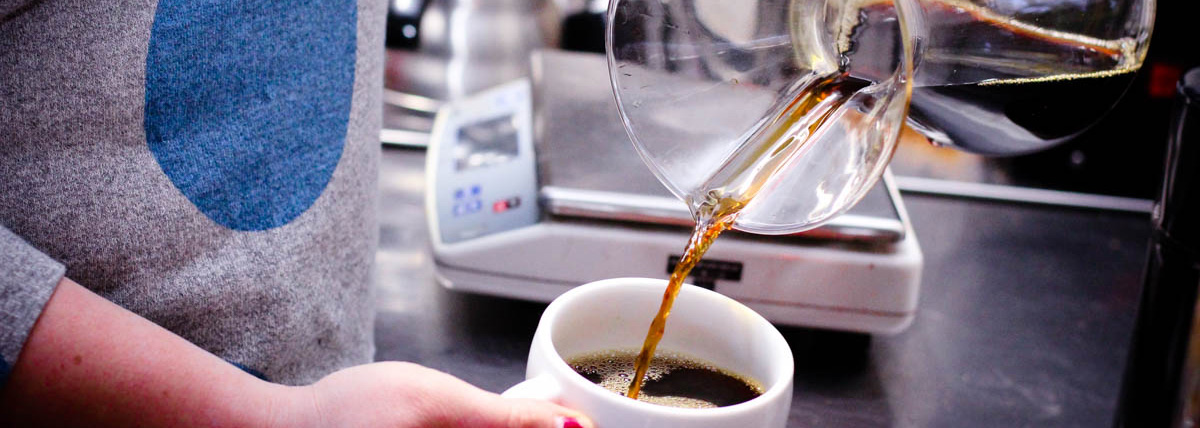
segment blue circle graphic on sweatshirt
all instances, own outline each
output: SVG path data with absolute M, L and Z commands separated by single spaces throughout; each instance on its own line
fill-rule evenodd
M 345 141 L 352 99 L 356 54 L 356 1 L 350 0 L 291 2 L 264 1 L 160 0 L 153 23 L 146 62 L 145 129 L 148 147 L 172 183 L 203 213 L 217 223 L 234 230 L 265 230 L 286 224 L 307 210 L 325 189 L 340 158 Z

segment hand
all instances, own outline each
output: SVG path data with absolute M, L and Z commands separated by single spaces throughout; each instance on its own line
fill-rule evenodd
M 295 389 L 293 398 L 303 410 L 293 414 L 304 418 L 295 426 L 414 427 L 525 428 L 592 428 L 594 424 L 580 413 L 546 401 L 506 398 L 484 391 L 448 374 L 411 363 L 383 362 L 347 368 L 334 373 L 312 385 Z

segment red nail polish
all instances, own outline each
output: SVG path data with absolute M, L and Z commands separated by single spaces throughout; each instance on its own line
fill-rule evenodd
M 559 422 L 557 425 L 562 428 L 585 428 L 576 418 L 572 417 L 559 417 Z

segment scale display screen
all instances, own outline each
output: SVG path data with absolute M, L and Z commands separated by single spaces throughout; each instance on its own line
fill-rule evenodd
M 434 237 L 438 245 L 459 243 L 536 224 L 540 216 L 535 153 L 532 141 L 532 107 L 531 88 L 528 80 L 520 79 L 451 102 L 440 110 L 436 119 L 428 152 L 427 172 L 432 178 L 429 182 L 427 207 L 437 232 Z
M 457 134 L 457 143 L 454 149 L 454 162 L 456 171 L 463 171 L 506 163 L 517 157 L 519 153 L 518 130 L 515 124 L 513 115 L 506 115 L 500 117 L 479 121 L 465 125 L 459 128 Z

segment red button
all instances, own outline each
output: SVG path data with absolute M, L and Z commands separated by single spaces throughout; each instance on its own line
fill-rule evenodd
M 1173 64 L 1156 63 L 1151 65 L 1148 91 L 1150 98 L 1170 98 L 1175 95 L 1176 85 L 1183 71 L 1182 67 L 1177 66 Z

